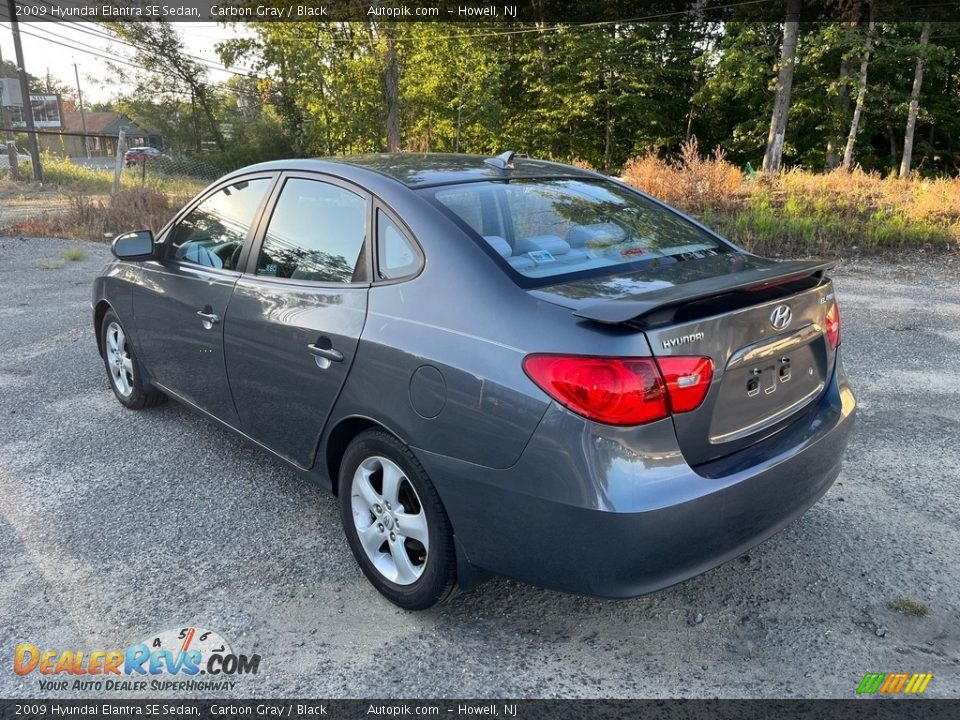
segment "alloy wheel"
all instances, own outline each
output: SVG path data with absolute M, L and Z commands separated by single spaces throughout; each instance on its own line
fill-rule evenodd
M 352 519 L 361 545 L 377 572 L 390 582 L 404 586 L 414 584 L 421 576 L 425 568 L 429 551 L 429 535 L 426 515 L 415 488 L 397 464 L 382 456 L 371 456 L 360 463 L 354 475 L 351 494 Z
M 117 392 L 124 398 L 128 397 L 132 394 L 134 385 L 133 366 L 124 332 L 120 325 L 116 322 L 112 322 L 107 326 L 106 339 L 106 352 L 107 364 L 111 380 Z

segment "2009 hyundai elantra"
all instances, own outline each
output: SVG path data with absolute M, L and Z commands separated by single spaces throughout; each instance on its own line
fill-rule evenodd
M 840 315 L 826 263 L 771 261 L 745 252 L 690 218 L 615 180 L 582 169 L 505 154 L 494 158 L 453 155 L 379 155 L 342 159 L 277 161 L 233 172 L 204 191 L 155 236 L 144 230 L 116 238 L 113 261 L 94 282 L 93 303 L 97 340 L 115 396 L 128 408 L 141 409 L 172 397 L 220 422 L 337 493 L 347 540 L 364 574 L 387 598 L 407 609 L 427 608 L 494 573 L 565 591 L 612 597 L 636 596 L 684 580 L 744 552 L 796 519 L 828 489 L 838 474 L 856 406 L 840 363 Z

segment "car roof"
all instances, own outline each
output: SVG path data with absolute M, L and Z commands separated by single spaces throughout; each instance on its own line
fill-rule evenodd
M 391 178 L 411 188 L 494 180 L 542 178 L 599 178 L 601 174 L 564 164 L 516 156 L 512 159 L 512 169 L 497 167 L 497 159 L 478 155 L 446 153 L 383 153 L 312 159 L 274 161 L 245 168 L 244 172 L 252 170 L 316 170 L 329 171 L 334 164 L 347 177 L 351 168 L 372 171 Z

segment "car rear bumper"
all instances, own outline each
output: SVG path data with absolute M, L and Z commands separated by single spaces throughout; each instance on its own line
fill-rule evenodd
M 781 530 L 813 505 L 837 478 L 857 405 L 840 369 L 822 398 L 789 427 L 749 449 L 693 469 L 682 460 L 670 420 L 626 432 L 586 422 L 559 408 L 549 411 L 519 461 L 509 469 L 498 471 L 417 450 L 418 457 L 435 482 L 456 533 L 458 545 L 470 566 L 557 590 L 607 597 L 630 597 L 645 594 L 688 579 L 737 556 Z

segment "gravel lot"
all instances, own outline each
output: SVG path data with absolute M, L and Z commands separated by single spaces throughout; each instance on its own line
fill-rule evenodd
M 362 577 L 343 539 L 334 500 L 212 423 L 173 403 L 140 414 L 125 410 L 114 400 L 96 350 L 88 304 L 91 280 L 110 254 L 104 245 L 0 237 L 0 638 L 0 697 L 44 697 L 35 674 L 20 678 L 11 671 L 14 644 L 29 641 L 47 649 L 122 649 L 156 631 L 193 625 L 219 630 L 239 652 L 262 654 L 260 673 L 238 679 L 234 696 L 405 697 L 851 697 L 865 671 L 933 672 L 928 697 L 960 697 L 960 259 L 943 258 L 906 270 L 910 263 L 848 263 L 835 273 L 842 309 L 845 362 L 861 404 L 859 420 L 839 481 L 820 503 L 786 531 L 736 561 L 666 591 L 632 601 L 601 601 L 545 591 L 498 579 L 436 611 L 408 615 L 382 600 Z M 903 615 L 887 605 L 900 597 L 929 604 L 924 616 Z M 62 258 L 69 247 L 84 247 L 88 259 L 72 262 Z

